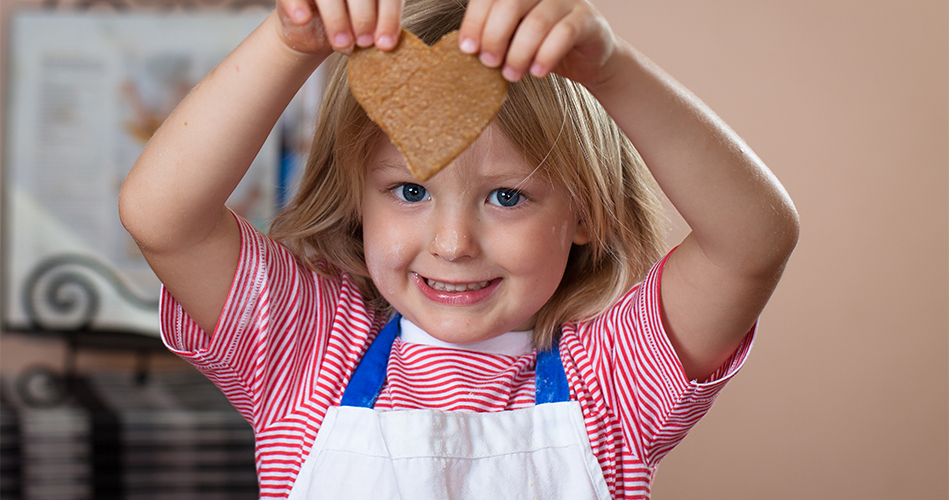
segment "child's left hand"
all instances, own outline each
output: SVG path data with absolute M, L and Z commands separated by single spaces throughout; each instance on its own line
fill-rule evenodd
M 516 81 L 528 73 L 536 77 L 542 77 L 553 72 L 587 86 L 595 85 L 604 78 L 603 70 L 617 45 L 614 34 L 603 16 L 587 0 L 470 0 L 460 31 L 460 49 L 466 53 L 477 54 L 487 67 L 502 67 L 502 73 L 507 80 Z

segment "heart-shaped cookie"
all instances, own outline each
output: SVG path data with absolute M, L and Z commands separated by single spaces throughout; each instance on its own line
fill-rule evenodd
M 424 181 L 446 166 L 476 139 L 496 115 L 506 95 L 508 84 L 498 70 L 485 67 L 476 56 L 463 53 L 458 46 L 458 31 L 450 33 L 430 47 L 414 35 L 403 30 L 395 50 L 386 52 L 373 48 L 357 49 L 348 61 L 348 78 L 351 91 L 371 119 L 380 126 L 407 160 L 408 168 L 416 179 Z

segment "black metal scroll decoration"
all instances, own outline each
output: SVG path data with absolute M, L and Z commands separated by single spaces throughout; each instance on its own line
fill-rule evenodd
M 153 311 L 158 309 L 158 300 L 142 298 L 124 282 L 114 270 L 94 258 L 77 254 L 63 254 L 47 258 L 34 267 L 24 283 L 22 299 L 23 307 L 34 329 L 63 331 L 88 330 L 98 314 L 101 304 L 101 296 L 93 277 L 106 281 L 126 302 L 142 310 Z

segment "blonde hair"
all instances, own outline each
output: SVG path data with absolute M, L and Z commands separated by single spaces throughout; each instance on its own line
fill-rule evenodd
M 597 101 L 582 86 L 555 74 L 541 79 L 527 77 L 509 87 L 508 96 L 496 119 L 497 125 L 538 171 L 569 191 L 581 220 L 593 238 L 589 244 L 572 247 L 561 283 L 548 302 L 537 312 L 534 344 L 541 349 L 554 343 L 563 323 L 596 317 L 640 281 L 663 252 L 662 210 L 653 180 L 634 147 Z M 371 122 L 348 89 L 345 58 L 335 55 L 308 163 L 295 198 L 273 223 L 271 233 L 318 273 L 331 278 L 344 271 L 354 278 L 369 306 L 387 315 L 391 308 L 370 279 L 364 256 L 360 212 L 365 166 L 383 132 Z M 402 25 L 430 45 L 458 27 L 464 14 L 465 2 L 454 0 L 408 0 Z

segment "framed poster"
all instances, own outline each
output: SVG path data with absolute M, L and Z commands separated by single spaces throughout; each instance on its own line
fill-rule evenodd
M 10 24 L 7 107 L 3 187 L 3 266 L 2 321 L 6 330 L 109 331 L 157 336 L 159 283 L 121 223 L 117 214 L 118 193 L 128 171 L 157 127 L 191 88 L 268 15 L 263 9 L 236 11 L 141 14 L 91 11 L 76 13 L 38 12 L 14 14 Z M 276 207 L 280 190 L 281 134 L 271 134 L 249 171 L 227 205 L 264 230 Z

